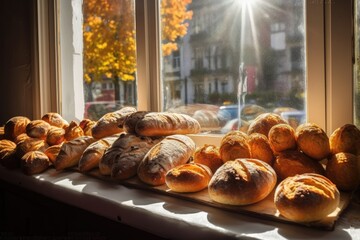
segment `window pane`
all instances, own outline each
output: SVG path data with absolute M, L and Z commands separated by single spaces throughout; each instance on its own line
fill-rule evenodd
M 360 48 L 360 0 L 356 0 L 355 3 L 355 59 L 356 59 L 354 67 L 354 71 L 355 77 L 354 75 L 354 80 L 355 98 L 354 96 L 355 101 L 354 106 L 355 106 L 354 113 L 355 118 L 354 121 L 357 126 L 360 127 L 360 52 L 359 54 Z
M 240 127 L 245 130 L 249 123 L 259 114 L 265 112 L 275 112 L 281 114 L 295 127 L 305 120 L 305 92 L 306 86 L 305 75 L 306 71 L 305 58 L 305 18 L 304 13 L 305 1 L 298 1 L 276 0 L 271 1 L 259 0 L 226 0 L 222 1 L 208 0 L 162 0 L 160 8 L 162 55 L 162 70 L 163 110 L 186 113 L 195 117 L 201 123 L 203 132 L 222 133 L 238 128 L 238 116 L 240 111 L 242 121 Z
M 136 106 L 136 62 L 135 33 L 134 0 L 83 0 L 83 58 L 85 111 L 84 117 L 96 120 L 107 112 L 113 111 L 125 106 Z

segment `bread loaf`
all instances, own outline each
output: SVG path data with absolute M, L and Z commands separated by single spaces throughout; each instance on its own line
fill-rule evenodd
M 275 158 L 274 154 L 270 146 L 268 139 L 265 135 L 258 133 L 253 133 L 249 135 L 248 142 L 250 149 L 251 158 L 262 160 L 272 166 Z
M 27 175 L 29 175 L 38 174 L 43 172 L 48 169 L 51 164 L 50 160 L 49 159 L 45 153 L 38 151 L 30 151 L 23 156 L 20 161 L 20 167 L 23 173 Z
M 49 130 L 46 137 L 46 141 L 50 146 L 53 145 L 58 145 L 65 141 L 65 131 L 63 128 L 59 128 L 54 126 L 52 126 Z
M 275 153 L 287 150 L 292 150 L 297 148 L 297 145 L 295 137 L 295 131 L 290 125 L 286 124 L 277 124 L 270 129 L 268 136 L 270 146 Z
M 143 118 L 138 121 L 136 125 L 135 130 L 138 135 L 145 136 L 165 136 L 177 134 L 192 134 L 199 133 L 201 128 L 199 122 L 193 118 L 185 114 L 176 113 L 160 112 L 153 112 L 146 114 Z
M 96 122 L 97 121 L 93 121 L 89 119 L 83 119 L 79 124 L 79 125 L 83 130 L 85 136 L 92 136 L 92 128 L 95 126 Z
M 166 173 L 165 178 L 165 183 L 172 191 L 185 193 L 190 192 L 197 192 L 206 188 L 212 176 L 212 171 L 206 166 L 201 164 L 195 163 L 190 163 L 186 164 L 180 165 L 171 169 Z
M 123 129 L 118 126 L 122 126 L 124 121 L 126 117 L 132 113 L 136 112 L 136 109 L 132 107 L 124 107 L 117 111 L 108 113 L 101 117 L 92 128 L 92 136 L 97 139 L 98 139 L 109 136 L 119 133 L 123 132 Z
M 360 131 L 355 125 L 351 124 L 346 124 L 341 127 L 338 128 L 331 134 L 329 139 L 331 152 L 333 155 L 337 153 L 344 152 L 351 153 L 355 155 L 360 155 Z
M 251 154 L 250 149 L 250 147 L 248 143 L 248 136 L 246 133 L 236 130 L 235 131 L 231 131 L 226 134 L 222 139 L 220 143 L 220 150 L 219 148 L 221 158 L 224 162 L 237 159 L 238 158 L 250 158 Z
M 29 118 L 22 116 L 16 116 L 11 118 L 5 123 L 4 130 L 4 138 L 13 141 L 19 135 L 23 133 L 26 133 L 26 127 L 30 120 Z
M 44 140 L 46 139 L 48 131 L 50 130 L 50 124 L 43 120 L 33 120 L 27 124 L 26 129 L 26 134 L 30 137 L 34 138 L 38 138 Z
M 44 114 L 41 119 L 49 123 L 50 125 L 65 129 L 66 128 L 70 125 L 69 124 L 60 114 L 54 112 L 50 112 L 45 114 Z
M 281 215 L 288 219 L 298 222 L 312 222 L 321 220 L 331 213 L 338 207 L 340 199 L 340 193 L 334 184 L 327 178 L 321 175 L 310 173 L 306 173 L 287 178 L 280 183 L 275 190 L 274 199 L 275 205 Z
M 33 151 L 39 151 L 43 152 L 48 146 L 48 145 L 44 140 L 36 138 L 28 138 L 24 140 L 19 142 L 17 145 L 16 150 L 16 155 L 18 159 L 21 159 L 23 155 L 24 155 L 28 152 Z
M 223 165 L 223 161 L 220 156 L 219 148 L 214 145 L 209 144 L 205 144 L 204 146 L 196 148 L 193 158 L 194 163 L 196 163 L 204 165 L 210 168 L 213 174 L 214 173 L 215 173 L 218 168 Z
M 148 111 L 138 111 L 133 113 L 132 113 L 126 117 L 124 121 L 123 126 L 120 126 L 118 127 L 122 127 L 125 132 L 127 133 L 136 134 L 136 130 L 135 129 L 138 122 L 139 121 L 144 118 L 146 114 L 151 113 Z
M 15 156 L 16 148 L 16 144 L 13 142 L 9 140 L 3 139 L 4 140 L 0 140 L 0 163 L 7 168 L 13 169 L 19 166 L 19 162 L 17 160 Z
M 185 135 L 176 134 L 178 135 L 174 135 L 168 136 L 158 143 L 151 148 L 144 158 L 140 163 L 137 172 L 138 176 L 141 181 L 147 184 L 154 186 L 161 185 L 165 184 L 165 176 L 168 171 L 173 168 L 179 165 L 187 163 L 193 154 L 195 150 L 195 144 L 192 139 Z
M 251 122 L 247 132 L 248 134 L 249 135 L 253 133 L 259 133 L 264 134 L 267 138 L 269 132 L 272 127 L 278 124 L 284 124 L 288 123 L 279 115 L 274 113 L 262 113 L 255 118 L 254 121 Z
M 65 130 L 64 137 L 66 141 L 70 141 L 79 137 L 85 136 L 85 135 L 81 127 L 75 121 L 71 121 L 69 125 Z
M 49 147 L 45 149 L 44 153 L 47 155 L 51 163 L 54 164 L 55 160 L 59 153 L 61 148 L 61 144 L 57 145 L 55 145 L 49 146 Z
M 78 166 L 79 161 L 81 156 L 86 148 L 92 143 L 96 140 L 95 139 L 89 136 L 83 136 L 74 139 L 68 142 L 63 143 L 62 145 L 59 153 L 55 160 L 54 165 L 57 171 L 73 167 Z
M 215 173 L 211 179 L 208 188 L 209 196 L 213 201 L 224 204 L 233 205 L 246 205 L 258 202 L 262 200 L 267 196 L 268 196 L 275 186 L 277 181 L 277 177 L 275 172 L 270 165 L 260 160 L 256 159 L 243 158 L 225 162 Z

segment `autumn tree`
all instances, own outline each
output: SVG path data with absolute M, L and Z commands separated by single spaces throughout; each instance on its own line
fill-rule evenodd
M 119 91 L 119 80 L 124 81 L 134 81 L 136 70 L 136 50 L 135 31 L 134 0 L 84 0 L 83 7 L 83 15 L 84 21 L 83 25 L 84 55 L 84 81 L 90 90 L 92 81 L 101 81 L 105 77 L 113 79 L 115 90 L 115 100 L 120 100 Z M 176 41 L 186 34 L 188 25 L 186 21 L 192 18 L 192 12 L 187 10 L 187 5 L 191 3 L 191 0 L 161 0 L 161 22 L 162 52 L 164 56 L 171 54 L 171 52 L 177 49 Z

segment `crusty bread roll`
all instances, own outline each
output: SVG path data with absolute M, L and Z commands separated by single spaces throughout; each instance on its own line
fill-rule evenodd
M 209 196 L 213 201 L 224 204 L 233 205 L 246 205 L 258 202 L 264 199 L 272 191 L 275 186 L 277 181 L 277 177 L 275 172 L 270 165 L 260 160 L 256 159 L 242 158 L 244 159 L 237 159 L 233 161 L 228 161 L 218 169 L 211 179 L 208 188 Z
M 272 127 L 278 124 L 284 124 L 288 123 L 279 115 L 274 113 L 262 113 L 255 118 L 254 121 L 251 122 L 247 132 L 248 134 L 249 135 L 253 133 L 259 133 L 263 134 L 268 137 L 268 133 Z
M 286 124 L 277 124 L 270 129 L 268 136 L 270 146 L 275 153 L 287 150 L 296 149 L 297 146 L 295 136 L 295 131 L 290 125 Z
M 326 158 L 330 155 L 330 146 L 329 139 L 327 135 L 324 130 L 317 125 L 313 123 L 304 123 L 297 127 L 296 132 L 296 141 L 299 149 L 307 155 L 312 158 L 319 160 Z
M 123 125 L 123 123 L 126 117 L 132 113 L 136 112 L 136 109 L 132 107 L 125 107 L 113 112 L 107 113 L 99 119 L 93 127 L 92 130 L 92 136 L 97 139 L 103 138 L 109 136 L 119 133 L 123 132 L 123 128 L 118 127 Z
M 359 172 L 360 161 L 359 157 L 355 156 L 354 154 L 341 152 L 334 155 L 328 160 L 326 167 L 326 176 L 336 185 L 339 190 L 346 191 L 351 191 L 356 190 L 360 183 L 360 170 Z
M 189 163 L 187 164 L 180 165 L 173 168 L 168 171 L 165 176 L 165 183 L 172 191 L 177 192 L 185 193 L 190 192 L 197 192 L 206 188 L 212 176 L 212 171 L 205 165 L 200 164 L 196 163 Z
M 316 160 L 310 158 L 301 152 L 296 150 L 290 150 L 288 151 L 284 151 L 279 154 L 276 158 L 274 162 L 273 167 L 279 178 L 281 180 L 294 175 L 298 174 L 309 173 L 315 173 L 323 175 L 326 173 L 322 165 Z
M 151 113 L 148 111 L 138 111 L 133 113 L 132 113 L 126 117 L 124 121 L 122 126 L 120 126 L 118 127 L 122 127 L 125 132 L 127 133 L 136 134 L 136 130 L 135 129 L 137 124 L 139 120 L 143 119 L 146 114 Z
M 82 155 L 79 160 L 78 167 L 81 172 L 87 172 L 99 166 L 100 159 L 102 158 L 106 149 L 112 145 L 114 141 L 119 137 L 115 135 L 116 136 L 107 137 L 100 139 L 93 143 L 88 146 L 84 151 Z
M 96 123 L 97 122 L 89 119 L 82 119 L 84 120 L 80 121 L 79 125 L 83 130 L 85 136 L 92 136 L 92 129 L 95 125 Z
M 221 140 L 219 150 L 221 159 L 225 162 L 230 160 L 234 160 L 238 158 L 250 158 L 251 154 L 250 149 L 250 147 L 248 143 L 248 135 L 241 131 L 235 130 L 227 133 Z
M 50 161 L 50 162 L 54 164 L 55 161 L 60 151 L 61 147 L 62 144 L 57 144 L 59 145 L 54 145 L 50 146 L 44 150 L 44 152 L 48 157 Z
M 26 127 L 26 133 L 29 137 L 42 139 L 45 140 L 48 132 L 51 126 L 50 124 L 43 120 L 33 120 L 29 122 Z
M 199 133 L 201 128 L 199 122 L 190 116 L 185 114 L 164 112 L 153 112 L 146 114 L 143 118 L 138 121 L 136 125 L 135 130 L 138 135 L 145 136 L 165 136 L 177 134 L 192 134 Z
M 210 144 L 205 144 L 205 145 L 201 147 L 197 147 L 194 153 L 193 160 L 193 162 L 205 165 L 211 169 L 212 173 L 215 173 L 218 168 L 223 165 L 223 161 L 220 156 L 219 148 L 214 145 Z
M 250 148 L 251 158 L 262 160 L 272 166 L 275 157 L 273 152 L 271 148 L 267 137 L 264 135 L 260 133 L 253 133 L 249 135 L 248 143 Z
M 54 165 L 57 171 L 73 167 L 78 166 L 79 161 L 81 156 L 86 148 L 92 143 L 96 140 L 92 137 L 88 136 L 83 136 L 74 139 L 68 142 L 63 143 L 61 147 L 60 151 L 55 160 Z
M 28 152 L 33 151 L 39 151 L 43 152 L 48 146 L 48 145 L 44 140 L 36 138 L 28 138 L 24 140 L 19 142 L 17 145 L 16 150 L 16 155 L 18 159 L 21 159 L 23 155 L 24 155 Z
M 335 210 L 339 204 L 340 198 L 340 193 L 334 184 L 327 178 L 321 175 L 310 173 L 306 173 L 287 178 L 280 183 L 275 190 L 274 201 L 276 207 L 282 216 L 296 222 L 311 222 L 323 219 Z
M 20 161 L 20 167 L 23 173 L 27 175 L 29 175 L 38 174 L 43 172 L 48 169 L 51 164 L 50 160 L 49 159 L 45 153 L 38 151 L 31 151 L 23 155 L 23 156 Z
M 331 153 L 334 154 L 338 153 L 343 152 L 351 153 L 356 155 L 360 155 L 360 131 L 355 125 L 351 124 L 346 124 L 341 127 L 337 128 L 330 136 L 329 141 L 330 141 L 330 145 Z
M 140 163 L 137 172 L 139 179 L 143 182 L 150 185 L 154 186 L 161 185 L 165 184 L 165 176 L 168 171 L 173 168 L 179 165 L 187 163 L 193 154 L 195 150 L 195 144 L 192 139 L 185 135 L 176 134 L 168 136 L 158 143 L 151 148 Z
M 13 142 L 9 140 L 5 139 L 1 140 L 0 141 L 0 163 L 4 166 L 11 169 L 18 167 L 19 164 L 15 157 L 16 148 L 16 144 Z
M 64 129 L 68 127 L 69 123 L 59 114 L 54 112 L 50 112 L 45 114 L 44 114 L 41 119 L 49 123 L 50 125 L 55 126 L 60 128 L 64 128 Z
M 23 133 L 26 133 L 26 127 L 30 120 L 29 118 L 22 116 L 16 116 L 11 118 L 5 123 L 4 130 L 4 138 L 10 140 L 14 141 L 15 138 L 19 135 Z
M 65 141 L 65 130 L 62 128 L 60 128 L 53 126 L 49 129 L 48 133 L 46 137 L 46 141 L 50 146 L 53 145 L 58 145 Z
M 71 121 L 69 125 L 65 130 L 64 136 L 65 140 L 66 141 L 70 141 L 79 137 L 85 136 L 85 135 L 82 128 L 79 126 L 77 122 L 73 121 Z
M 13 141 L 17 144 L 24 140 L 29 139 L 27 138 L 31 138 L 25 133 L 21 133 L 23 134 L 18 135 Z

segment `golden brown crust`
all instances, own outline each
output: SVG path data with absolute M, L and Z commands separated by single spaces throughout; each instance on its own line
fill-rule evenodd
M 360 161 L 359 157 L 358 157 L 353 154 L 349 153 L 345 153 L 341 152 L 343 153 L 338 153 L 332 156 L 328 161 L 326 168 L 326 176 L 336 185 L 339 190 L 346 191 L 351 191 L 356 190 L 360 183 L 360 173 L 359 171 Z
M 48 132 L 46 139 L 46 141 L 50 146 L 53 145 L 58 145 L 65 141 L 65 130 L 63 128 L 59 128 L 54 126 L 52 126 Z
M 248 143 L 248 136 L 246 133 L 239 131 L 231 131 L 226 134 L 222 139 L 220 143 L 220 147 L 219 150 L 221 159 L 225 162 L 227 161 L 234 160 L 238 158 L 250 158 L 251 154 L 250 149 L 250 147 Z
M 4 139 L 5 138 L 4 127 L 2 127 L 4 126 L 0 127 L 0 140 Z
M 233 205 L 246 205 L 258 202 L 268 196 L 275 186 L 277 181 L 277 177 L 275 172 L 269 164 L 257 159 L 247 159 L 238 159 L 224 163 L 224 165 L 220 167 L 211 179 L 208 187 L 209 195 L 212 200 L 219 203 Z
M 306 123 L 300 125 L 296 130 L 296 141 L 299 149 L 307 155 L 312 158 L 319 160 L 326 158 L 330 155 L 330 146 L 329 139 L 327 135 L 324 130 L 317 125 L 313 123 Z
M 296 149 L 297 146 L 295 136 L 295 131 L 290 125 L 286 124 L 277 124 L 271 128 L 268 135 L 270 146 L 275 153 L 287 150 Z
M 123 123 L 126 117 L 132 113 L 136 112 L 136 109 L 132 107 L 125 107 L 121 109 L 114 112 L 107 113 L 99 119 L 93 127 L 92 130 L 92 136 L 97 139 L 99 139 L 119 133 L 123 132 L 123 128 L 118 127 L 123 125 Z
M 65 130 L 65 132 L 64 137 L 66 141 L 70 141 L 79 137 L 85 136 L 83 130 L 75 121 L 71 121 L 69 125 Z
M 274 154 L 270 146 L 268 139 L 265 135 L 258 133 L 254 133 L 249 135 L 248 143 L 250 148 L 251 156 L 251 158 L 253 158 L 261 160 L 267 163 L 272 166 L 275 158 Z
M 54 112 L 51 112 L 44 114 L 41 119 L 47 122 L 52 126 L 55 126 L 60 128 L 64 128 L 64 129 L 68 127 L 69 125 L 69 123 L 59 114 Z
M 15 156 L 16 148 L 16 144 L 13 142 L 9 140 L 3 139 L 4 140 L 0 140 L 0 161 L 2 165 L 6 167 L 11 169 L 15 168 L 19 166 L 19 162 L 17 160 Z
M 48 132 L 50 129 L 51 125 L 45 121 L 43 120 L 33 120 L 27 124 L 26 129 L 26 133 L 29 137 L 42 139 L 45 140 Z
M 44 153 L 47 155 L 51 163 L 54 163 L 56 158 L 58 155 L 60 151 L 61 147 L 62 144 L 57 144 L 59 145 L 53 145 L 45 149 Z
M 35 138 L 28 138 L 18 143 L 16 149 L 16 155 L 18 159 L 19 159 L 28 152 L 33 151 L 39 151 L 43 152 L 48 146 L 48 145 L 44 140 Z
M 329 141 L 330 141 L 330 145 L 331 153 L 334 154 L 342 152 L 346 152 L 351 153 L 356 155 L 360 155 L 360 131 L 355 125 L 351 124 L 346 124 L 341 127 L 337 128 L 330 136 Z
M 18 135 L 13 141 L 17 144 L 22 141 L 26 139 L 31 138 L 25 133 L 21 133 L 23 134 Z
M 311 222 L 321 220 L 336 209 L 340 200 L 340 193 L 334 184 L 328 179 L 321 175 L 308 173 L 287 178 L 278 185 L 275 191 L 274 200 L 275 205 L 279 211 L 284 217 L 297 222 Z
M 147 114 L 141 119 L 137 122 L 135 130 L 138 135 L 145 136 L 166 136 L 176 134 L 190 134 L 199 133 L 201 128 L 199 122 L 195 119 L 185 114 L 164 112 L 152 112 Z
M 212 173 L 215 173 L 218 168 L 224 163 L 220 156 L 219 148 L 214 145 L 209 144 L 205 144 L 204 146 L 196 148 L 195 153 L 194 151 L 193 162 L 205 165 L 211 169 Z
M 19 135 L 23 133 L 26 133 L 26 127 L 30 120 L 29 118 L 22 116 L 16 116 L 11 118 L 5 123 L 4 130 L 4 135 L 5 139 L 12 140 L 13 142 L 15 138 Z
M 324 175 L 325 171 L 321 164 L 317 161 L 296 150 L 291 151 L 285 151 L 280 153 L 276 158 L 274 162 L 273 167 L 279 178 L 281 180 L 286 178 L 297 174 L 310 173 L 315 173 L 319 174 Z
M 165 183 L 172 191 L 177 192 L 196 192 L 202 190 L 206 188 L 212 176 L 212 171 L 205 165 L 200 164 L 196 163 L 190 163 L 186 164 L 180 165 L 171 169 L 166 173 L 165 178 Z
M 85 136 L 92 136 L 92 129 L 95 125 L 96 123 L 97 122 L 89 119 L 83 119 L 79 124 L 79 125 L 83 130 Z
M 263 134 L 268 137 L 269 132 L 272 127 L 278 124 L 284 124 L 288 123 L 279 115 L 274 113 L 264 113 L 259 115 L 258 115 L 250 125 L 248 129 L 248 135 L 252 134 L 253 133 L 259 133 Z
M 20 167 L 23 173 L 27 175 L 29 175 L 38 174 L 43 172 L 48 169 L 51 164 L 51 163 L 47 155 L 42 152 L 38 151 L 30 151 L 23 156 L 20 161 Z
M 135 129 L 138 122 L 145 117 L 146 114 L 151 113 L 148 111 L 139 111 L 132 113 L 126 117 L 124 122 L 123 125 L 118 127 L 122 127 L 125 132 L 127 133 L 136 134 L 136 130 Z
M 156 186 L 165 184 L 165 174 L 171 169 L 176 166 L 187 163 L 193 154 L 195 150 L 195 144 L 192 139 L 185 135 L 176 135 L 168 136 L 158 143 L 151 148 L 140 163 L 137 172 L 139 179 L 143 182 L 150 185 Z

